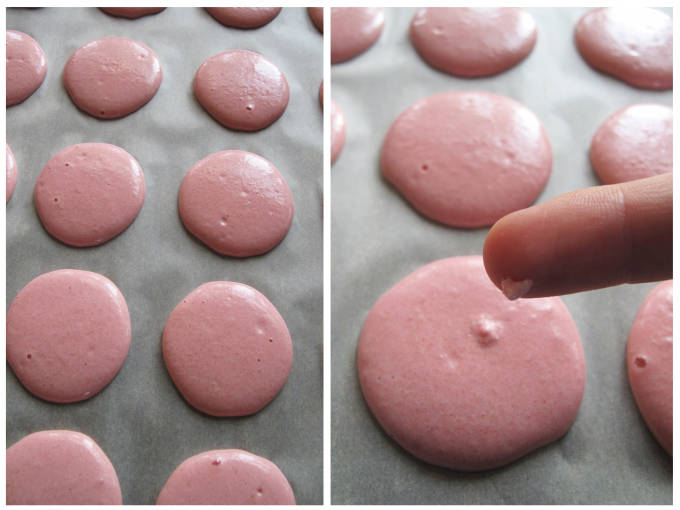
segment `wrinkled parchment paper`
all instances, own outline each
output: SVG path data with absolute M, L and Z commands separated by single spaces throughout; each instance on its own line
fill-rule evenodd
M 659 92 L 636 89 L 587 66 L 573 44 L 573 27 L 586 9 L 529 8 L 538 25 L 538 43 L 528 58 L 517 66 L 497 76 L 478 79 L 455 78 L 429 67 L 417 54 L 408 40 L 408 27 L 416 9 L 387 9 L 384 32 L 375 46 L 353 60 L 332 66 L 332 96 L 346 116 L 348 135 L 346 146 L 332 169 L 332 503 L 337 504 L 583 504 L 672 503 L 672 461 L 648 431 L 636 407 L 626 376 L 625 346 L 634 315 L 653 284 L 629 285 L 563 297 L 581 333 L 586 356 L 587 382 L 582 405 L 574 425 L 563 439 L 532 453 L 506 467 L 474 475 L 433 467 L 411 456 L 385 434 L 363 401 L 356 372 L 356 347 L 363 320 L 377 299 L 402 278 L 431 261 L 457 255 L 480 254 L 487 229 L 464 230 L 442 226 L 421 216 L 379 174 L 379 152 L 384 135 L 395 118 L 411 104 L 428 95 L 448 90 L 482 90 L 509 96 L 529 107 L 543 122 L 555 153 L 552 174 L 539 203 L 567 191 L 598 184 L 587 157 L 591 136 L 608 115 L 632 103 L 647 102 L 672 105 L 672 91 Z
M 318 88 L 322 78 L 322 38 L 302 8 L 286 8 L 268 25 L 251 31 L 224 27 L 201 8 L 169 8 L 159 14 L 132 20 L 110 16 L 95 8 L 9 9 L 6 28 L 23 31 L 38 41 L 48 57 L 48 75 L 39 90 L 25 102 L 7 109 L 7 140 L 17 160 L 19 175 L 16 190 L 7 208 L 7 308 L 22 287 L 41 273 L 66 267 L 100 272 L 118 285 L 127 300 L 132 322 L 132 345 L 119 375 L 100 394 L 82 403 L 59 405 L 43 401 L 26 392 L 7 365 L 7 446 L 36 430 L 73 429 L 91 436 L 108 455 L 117 471 L 125 504 L 153 504 L 168 476 L 186 458 L 210 449 L 241 448 L 277 463 L 289 480 L 299 504 L 322 504 L 322 113 L 318 103 Z M 291 333 L 295 351 L 291 374 L 281 393 L 263 411 L 246 418 L 213 418 L 191 408 L 176 391 L 161 358 L 161 334 L 169 313 L 185 295 L 206 281 L 235 280 L 256 287 L 279 309 Z M 242 149 L 260 154 L 276 166 L 288 182 L 296 204 L 292 227 L 282 243 L 266 255 L 242 260 L 219 256 L 187 233 L 177 215 L 177 195 L 182 177 L 195 162 L 210 154 L 227 149 Z M 146 179 L 146 201 L 136 221 L 120 236 L 99 247 L 85 249 L 71 248 L 50 237 L 42 228 L 32 202 L 33 184 L 45 164 L 59 150 L 78 142 L 104 142 L 121 146 L 140 162 Z M 101 121 L 76 109 L 61 83 L 61 73 L 70 54 L 87 41 L 106 36 L 123 36 L 142 41 L 159 55 L 164 79 L 155 97 L 140 110 L 122 119 Z M 222 51 L 237 48 L 258 51 L 281 68 L 290 83 L 290 102 L 283 116 L 269 128 L 255 133 L 234 132 L 221 126 L 197 103 L 192 91 L 193 75 L 203 60 Z

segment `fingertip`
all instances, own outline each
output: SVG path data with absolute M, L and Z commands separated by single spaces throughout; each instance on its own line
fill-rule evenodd
M 490 279 L 509 299 L 514 300 L 527 294 L 532 286 L 531 280 L 523 272 L 523 262 L 526 258 L 522 251 L 525 245 L 522 240 L 527 231 L 522 227 L 525 221 L 523 210 L 514 212 L 498 220 L 492 227 L 487 235 L 483 248 L 483 259 L 485 268 Z
M 501 219 L 492 226 L 485 239 L 483 247 L 483 261 L 486 272 L 493 283 L 500 289 L 501 287 L 501 279 L 498 266 L 500 259 L 498 256 L 498 243 L 497 226 L 503 220 Z
M 672 273 L 672 176 L 666 175 L 616 185 L 602 186 L 573 191 L 534 206 L 509 214 L 498 221 L 488 233 L 483 250 L 484 267 L 493 283 L 510 298 L 559 295 L 626 283 L 668 279 Z

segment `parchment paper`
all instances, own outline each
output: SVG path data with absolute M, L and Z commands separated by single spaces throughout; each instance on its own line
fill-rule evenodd
M 79 404 L 57 405 L 43 401 L 26 392 L 7 365 L 7 446 L 32 432 L 45 429 L 73 429 L 88 434 L 103 448 L 117 470 L 125 504 L 152 504 L 172 471 L 186 458 L 210 449 L 241 448 L 269 459 L 279 466 L 290 482 L 299 504 L 322 504 L 322 114 L 318 102 L 318 88 L 322 78 L 322 38 L 302 8 L 285 8 L 269 25 L 252 31 L 224 27 L 201 8 L 169 8 L 156 15 L 130 20 L 110 16 L 95 8 L 47 8 L 39 9 L 7 9 L 7 28 L 23 31 L 38 41 L 48 57 L 48 76 L 38 91 L 28 100 L 7 110 L 7 139 L 18 162 L 18 184 L 7 209 L 7 307 L 25 283 L 45 272 L 68 267 L 99 272 L 117 284 L 127 300 L 132 320 L 132 345 L 119 375 L 99 395 Z M 168 315 L 184 296 L 206 281 L 229 280 L 247 283 L 262 292 L 278 309 L 289 327 L 294 345 L 294 360 L 291 374 L 281 393 L 262 411 L 248 418 L 213 418 L 192 409 L 177 392 L 161 358 L 161 334 Z M 243 149 L 262 155 L 276 166 L 288 182 L 296 204 L 292 227 L 282 243 L 266 255 L 242 260 L 219 256 L 186 232 L 177 214 L 177 196 L 182 177 L 195 162 L 209 154 L 228 149 Z M 135 222 L 122 235 L 99 247 L 84 249 L 71 248 L 50 237 L 42 228 L 32 202 L 33 184 L 45 164 L 59 150 L 78 142 L 106 142 L 121 146 L 141 163 L 148 188 L 145 203 Z M 106 36 L 125 36 L 144 42 L 158 54 L 165 75 L 157 95 L 139 111 L 122 119 L 102 121 L 81 112 L 72 103 L 60 81 L 63 68 L 70 54 L 87 41 Z M 191 85 L 196 70 L 205 58 L 235 47 L 260 52 L 282 69 L 290 84 L 290 102 L 283 116 L 269 128 L 255 133 L 234 132 L 221 126 L 195 100 Z
M 628 384 L 625 363 L 625 345 L 634 314 L 653 284 L 629 285 L 563 297 L 580 331 L 586 355 L 587 381 L 583 402 L 574 425 L 563 439 L 537 451 L 502 469 L 471 475 L 431 466 L 408 454 L 385 434 L 364 403 L 356 373 L 356 346 L 363 320 L 377 299 L 402 278 L 431 261 L 457 255 L 480 254 L 487 229 L 465 230 L 441 226 L 420 215 L 379 174 L 379 153 L 383 137 L 394 120 L 406 107 L 428 95 L 448 90 L 482 90 L 506 95 L 523 103 L 542 120 L 555 153 L 552 174 L 539 203 L 569 190 L 599 184 L 587 157 L 592 134 L 608 115 L 636 101 L 672 105 L 672 91 L 659 92 L 639 90 L 588 67 L 573 44 L 573 27 L 586 9 L 528 9 L 536 19 L 539 34 L 536 47 L 526 61 L 498 76 L 480 79 L 459 79 L 435 70 L 420 59 L 408 40 L 408 28 L 415 9 L 387 9 L 384 33 L 374 47 L 351 61 L 332 66 L 332 96 L 345 114 L 348 127 L 347 145 L 332 169 L 332 493 L 333 504 L 581 504 L 672 503 L 672 461 L 648 431 L 637 409 Z

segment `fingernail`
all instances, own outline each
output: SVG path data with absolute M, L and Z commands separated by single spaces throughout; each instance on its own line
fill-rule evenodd
M 508 278 L 501 281 L 501 289 L 504 294 L 508 299 L 513 300 L 517 299 L 525 295 L 531 288 L 533 283 L 531 279 L 526 279 L 517 281 Z

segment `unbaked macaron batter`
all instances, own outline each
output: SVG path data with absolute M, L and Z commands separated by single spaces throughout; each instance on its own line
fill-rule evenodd
M 293 359 L 292 341 L 284 320 L 270 301 L 255 289 L 242 283 L 219 281 L 203 284 L 186 296 L 171 313 L 164 328 L 162 342 L 163 357 L 169 373 L 178 390 L 191 405 L 202 412 L 215 416 L 243 416 L 255 413 L 268 404 L 281 390 L 290 372 Z
M 28 435 L 6 450 L 6 504 L 11 505 L 122 505 L 122 495 L 115 469 L 102 449 L 87 435 L 77 432 L 65 430 L 46 430 Z
M 47 60 L 44 52 L 38 43 L 30 36 L 22 32 L 14 30 L 6 30 L 6 106 L 11 106 L 22 102 L 35 92 L 44 81 L 47 70 Z
M 254 256 L 267 252 L 280 243 L 290 228 L 294 212 L 293 198 L 285 179 L 270 162 L 258 155 L 244 151 L 230 150 L 210 155 L 197 163 L 187 172 L 180 187 L 178 205 L 181 219 L 188 230 L 213 250 L 221 254 L 238 257 Z
M 639 88 L 662 90 L 671 89 L 673 85 L 673 37 L 672 20 L 667 14 L 655 9 L 640 7 L 611 7 L 595 9 L 585 14 L 579 21 L 575 30 L 575 41 L 578 49 L 584 59 L 593 67 Z
M 604 184 L 613 184 L 649 177 L 673 171 L 673 112 L 671 107 L 652 104 L 636 104 L 621 109 L 606 119 L 596 132 L 590 145 L 590 158 L 594 169 Z
M 337 105 L 335 101 L 331 99 L 331 118 L 330 122 L 331 128 L 331 163 L 334 163 L 338 158 L 345 144 L 347 136 L 347 129 L 344 115 L 341 109 Z
M 6 202 L 10 202 L 9 201 L 15 189 L 18 176 L 18 172 L 15 158 L 14 157 L 8 144 L 6 144 Z
M 330 121 L 331 131 L 331 164 L 333 164 L 338 158 L 345 144 L 347 135 L 347 128 L 344 115 L 342 111 L 333 99 L 331 99 L 331 117 Z M 322 82 L 319 91 L 319 99 L 322 109 L 324 105 L 323 81 Z
M 134 19 L 148 15 L 156 14 L 166 9 L 163 7 L 100 7 L 101 10 L 111 15 L 119 17 Z
M 308 14 L 312 22 L 319 31 L 319 32 L 323 33 L 324 29 L 323 7 L 308 7 Z
M 277 66 L 258 53 L 244 50 L 229 50 L 213 56 L 204 61 L 197 71 L 194 80 L 194 91 L 197 99 L 210 115 L 223 125 L 231 129 L 246 131 L 256 131 L 269 126 L 281 116 L 287 107 L 289 99 L 289 87 L 286 77 Z
M 111 382 L 122 366 L 129 349 L 131 337 L 130 317 L 125 299 L 115 284 L 105 277 L 93 272 L 71 269 L 63 269 L 40 275 L 25 286 L 14 299 L 7 313 L 7 360 L 20 382 L 34 395 L 52 402 L 67 403 L 85 400 L 95 395 Z
M 118 235 L 132 223 L 141 209 L 145 196 L 145 179 L 140 165 L 129 153 L 117 146 L 101 143 L 82 143 L 65 148 L 50 159 L 37 179 L 34 190 L 34 200 L 37 212 L 44 227 L 52 236 L 69 245 L 80 247 L 100 245 Z
M 439 260 L 423 267 L 402 280 L 380 298 L 368 314 L 359 339 L 357 361 L 360 384 L 367 404 L 384 430 L 411 454 L 433 464 L 464 471 L 487 470 L 507 464 L 531 451 L 562 437 L 574 421 L 584 392 L 585 378 L 584 354 L 578 332 L 569 312 L 559 298 L 528 299 L 511 302 L 488 279 L 480 255 Z
M 509 98 L 491 93 L 474 91 L 452 91 L 429 96 L 406 109 L 393 123 L 384 140 L 381 153 L 381 168 L 383 174 L 421 214 L 446 225 L 469 228 L 488 226 L 508 213 L 532 205 L 547 183 L 552 168 L 552 150 L 545 131 L 537 117 L 523 105 Z
M 413 19 L 410 29 L 410 38 L 413 45 L 424 60 L 432 66 L 453 75 L 468 77 L 474 77 L 494 75 L 512 67 L 527 57 L 534 47 L 537 37 L 536 25 L 532 16 L 527 11 L 517 8 L 479 8 L 446 7 L 442 8 L 423 8 L 418 10 Z
M 349 60 L 369 49 L 379 38 L 383 30 L 385 15 L 383 8 L 359 7 L 332 7 L 331 12 L 331 63 L 335 64 Z
M 631 329 L 627 346 L 627 362 L 629 382 L 639 410 L 652 433 L 669 455 L 673 456 L 673 280 L 658 284 L 643 302 L 636 316 Z
M 157 55 L 146 45 L 131 39 L 119 37 L 108 37 L 92 41 L 77 49 L 69 58 L 64 68 L 63 77 L 64 86 L 77 107 L 93 116 L 104 119 L 111 119 L 123 117 L 139 109 L 152 99 L 160 86 L 162 79 L 162 69 Z
M 237 28 L 248 29 L 258 28 L 267 24 L 275 18 L 281 12 L 281 7 L 206 7 L 205 10 L 211 14 L 214 18 L 224 25 Z
M 182 462 L 172 474 L 159 494 L 156 504 L 161 505 L 296 505 L 292 488 L 281 470 L 271 461 L 242 450 L 229 449 L 208 451 L 194 456 Z

